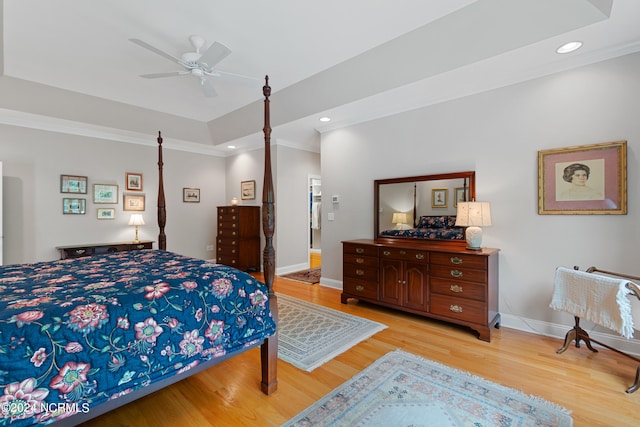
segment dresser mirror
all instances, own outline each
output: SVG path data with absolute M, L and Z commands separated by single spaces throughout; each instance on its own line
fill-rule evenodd
M 467 171 L 430 175 L 374 180 L 374 234 L 375 238 L 420 239 L 436 240 L 440 242 L 464 242 L 464 229 L 454 226 L 458 201 L 475 201 L 475 171 Z

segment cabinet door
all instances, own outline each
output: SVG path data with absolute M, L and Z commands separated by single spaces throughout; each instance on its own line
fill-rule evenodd
M 402 305 L 402 292 L 403 271 L 402 267 L 403 261 L 388 259 L 382 259 L 380 265 L 380 283 L 379 296 L 381 301 L 397 305 Z
M 427 267 L 423 264 L 407 262 L 405 265 L 405 272 L 404 270 L 405 281 L 403 285 L 404 300 L 402 305 L 408 308 L 424 311 L 428 310 L 428 274 Z

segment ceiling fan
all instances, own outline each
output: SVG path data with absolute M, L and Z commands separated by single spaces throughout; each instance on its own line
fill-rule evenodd
M 209 78 L 211 77 L 242 84 L 253 86 L 259 85 L 260 81 L 254 78 L 233 73 L 223 72 L 213 67 L 228 56 L 232 51 L 219 42 L 215 42 L 201 54 L 201 49 L 205 43 L 205 39 L 201 36 L 195 35 L 191 35 L 189 39 L 196 52 L 186 52 L 179 58 L 165 52 L 139 39 L 134 38 L 128 39 L 132 42 L 182 66 L 184 70 L 160 73 L 144 74 L 139 77 L 148 78 L 148 79 L 191 75 L 198 78 L 205 97 L 215 97 L 217 93 L 212 82 Z

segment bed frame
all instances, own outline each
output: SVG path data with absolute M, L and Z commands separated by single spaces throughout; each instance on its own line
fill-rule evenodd
M 261 380 L 260 387 L 263 393 L 269 395 L 277 390 L 277 373 L 278 337 L 277 333 L 262 342 L 200 364 L 186 373 L 151 384 L 143 389 L 139 389 L 117 399 L 111 400 L 93 408 L 88 413 L 79 413 L 71 417 L 62 419 L 54 423 L 55 427 L 70 426 L 75 426 L 147 395 L 220 363 L 259 345 L 261 349 Z M 271 133 L 270 120 L 270 101 L 271 89 L 266 75 L 263 88 L 264 100 L 264 137 L 265 149 L 262 203 L 262 222 L 265 239 L 265 246 L 263 254 L 264 283 L 267 285 L 271 312 L 276 325 L 278 320 L 277 298 L 273 288 L 275 265 L 275 250 L 273 246 L 273 238 L 275 226 L 274 192 L 271 163 L 270 138 Z M 158 188 L 157 213 L 159 230 L 158 245 L 159 250 L 166 250 L 166 236 L 165 232 L 166 218 L 166 209 L 163 176 L 163 160 L 162 145 L 163 141 L 161 132 L 157 132 L 159 181 Z

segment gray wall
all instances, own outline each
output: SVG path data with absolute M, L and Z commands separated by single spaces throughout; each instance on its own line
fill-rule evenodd
M 484 230 L 483 246 L 500 248 L 500 307 L 504 325 L 562 337 L 573 320 L 571 316 L 548 308 L 553 289 L 554 270 L 558 266 L 578 266 L 583 269 L 593 265 L 638 276 L 640 271 L 635 243 L 640 237 L 638 222 L 639 199 L 637 191 L 640 142 L 640 54 L 634 54 L 511 86 L 323 134 L 321 142 L 322 158 L 323 194 L 340 194 L 340 205 L 333 205 L 325 198 L 323 204 L 323 285 L 341 287 L 342 279 L 341 241 L 356 238 L 371 238 L 373 227 L 373 183 L 374 179 L 470 170 L 476 170 L 477 200 L 492 202 L 493 227 Z M 628 140 L 628 215 L 537 215 L 537 150 Z M 325 221 L 329 212 L 335 212 L 335 222 Z M 609 331 L 596 328 L 597 332 L 609 335 Z

